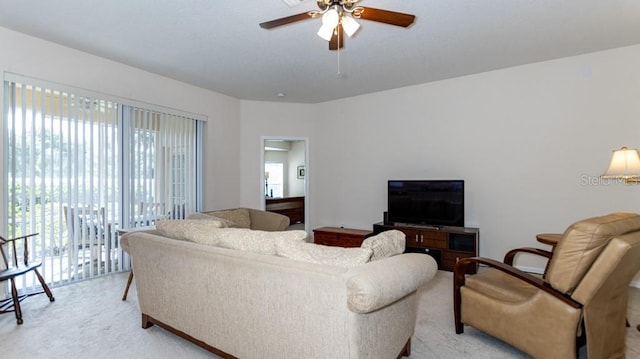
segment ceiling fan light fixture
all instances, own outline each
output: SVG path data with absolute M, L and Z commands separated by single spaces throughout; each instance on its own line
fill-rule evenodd
M 330 9 L 323 15 L 322 20 L 322 25 L 317 34 L 326 41 L 330 41 L 334 30 L 340 21 L 338 12 L 334 9 Z
M 343 29 L 348 36 L 351 37 L 357 32 L 360 27 L 360 24 L 353 18 L 349 16 L 344 15 L 341 20 L 342 26 Z
M 321 38 L 327 41 L 330 41 L 334 31 L 335 27 L 331 27 L 327 25 L 322 25 L 318 32 L 317 33 Z
M 359 20 L 367 20 L 406 28 L 412 25 L 415 19 L 415 15 L 402 13 L 388 10 L 357 6 L 361 0 L 316 0 L 317 5 L 317 9 L 304 12 L 260 23 L 259 26 L 264 29 L 269 29 L 309 19 L 317 18 L 322 16 L 322 23 L 316 34 L 329 43 L 329 50 L 340 50 L 343 46 L 344 32 L 351 38 L 360 30 L 360 25 Z M 300 2 L 309 0 L 284 0 L 282 1 Z

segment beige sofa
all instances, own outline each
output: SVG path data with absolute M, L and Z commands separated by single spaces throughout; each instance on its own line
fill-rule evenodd
M 207 211 L 202 212 L 202 213 L 233 221 L 240 227 L 248 228 L 256 230 L 271 231 L 282 231 L 288 229 L 290 222 L 289 217 L 277 213 L 249 208 L 238 208 L 234 209 Z
M 131 254 L 136 277 L 137 294 L 142 316 L 142 327 L 147 328 L 155 324 L 173 332 L 225 358 L 347 358 L 388 359 L 410 354 L 410 343 L 416 320 L 416 290 L 430 280 L 437 271 L 437 265 L 430 256 L 412 253 L 400 254 L 349 268 L 298 261 L 277 256 L 224 248 L 168 238 L 152 232 L 131 232 L 122 238 L 123 247 Z

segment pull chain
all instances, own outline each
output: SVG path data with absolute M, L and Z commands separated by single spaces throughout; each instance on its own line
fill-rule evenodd
M 338 46 L 337 51 L 338 65 L 338 69 L 336 77 L 339 78 L 342 76 L 341 69 L 341 60 L 340 56 L 341 46 L 340 40 L 341 40 L 339 27 L 336 27 L 337 31 L 338 31 L 337 38 Z

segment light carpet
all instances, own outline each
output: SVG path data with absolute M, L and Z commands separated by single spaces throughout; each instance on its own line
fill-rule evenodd
M 78 357 L 101 358 L 215 358 L 218 357 L 183 339 L 155 326 L 145 330 L 141 328 L 141 321 L 134 281 L 127 301 L 123 302 L 121 298 L 128 274 L 122 273 L 85 281 L 52 289 L 56 298 L 56 302 L 50 303 L 45 295 L 31 297 L 22 302 L 24 325 L 17 326 L 13 313 L 0 315 L 0 358 L 63 358 Z M 452 301 L 452 272 L 439 271 L 433 280 L 419 291 L 419 305 L 416 329 L 412 342 L 412 359 L 441 358 L 528 358 L 528 356 L 509 345 L 469 327 L 465 328 L 465 334 L 456 335 L 453 324 Z M 627 329 L 627 358 L 640 358 L 640 333 L 634 328 L 640 320 L 640 290 L 633 287 L 630 291 L 629 320 L 633 326 Z M 583 350 L 581 358 L 586 357 Z

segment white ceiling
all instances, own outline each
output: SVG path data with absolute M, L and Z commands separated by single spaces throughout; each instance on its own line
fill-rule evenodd
M 315 1 L 307 0 L 292 9 L 281 0 L 38 0 L 0 0 L 0 26 L 8 28 L 241 99 L 309 103 L 314 103 L 563 57 L 640 43 L 640 0 L 363 0 L 359 5 L 414 14 L 417 20 L 410 28 L 404 28 L 361 20 L 361 28 L 354 38 L 345 38 L 345 47 L 339 52 L 329 51 L 327 43 L 316 35 L 321 19 L 312 19 L 269 30 L 258 27 L 258 23 L 315 9 Z

